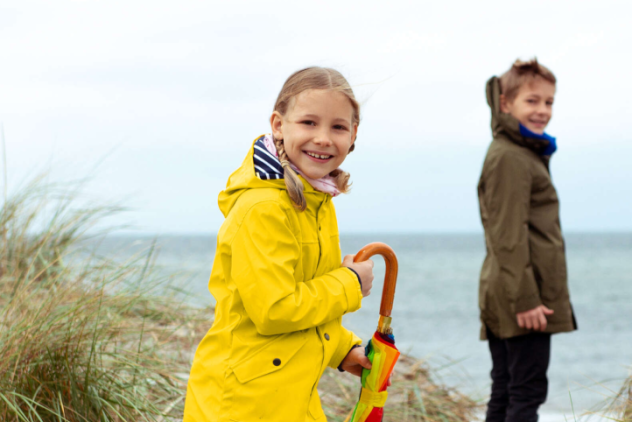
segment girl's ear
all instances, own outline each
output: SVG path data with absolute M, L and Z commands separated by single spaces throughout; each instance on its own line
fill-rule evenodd
M 508 107 L 507 100 L 504 94 L 500 94 L 499 98 L 500 100 L 500 111 L 503 113 L 509 113 L 509 109 Z
M 271 129 L 273 135 L 275 139 L 279 140 L 283 140 L 282 123 L 282 116 L 279 112 L 275 110 L 272 114 L 270 119 Z
M 358 124 L 356 123 L 354 123 L 352 128 L 351 135 L 352 135 L 351 138 L 352 140 L 351 145 L 352 147 L 356 139 L 357 135 L 358 128 Z

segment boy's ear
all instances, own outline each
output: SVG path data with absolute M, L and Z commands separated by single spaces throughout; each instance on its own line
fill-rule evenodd
M 499 98 L 500 100 L 500 111 L 503 113 L 509 113 L 508 104 L 507 105 L 507 100 L 504 94 L 500 94 Z
M 271 116 L 270 118 L 271 130 L 273 135 L 275 139 L 279 140 L 283 140 L 282 123 L 282 118 L 281 114 L 277 111 L 274 111 Z

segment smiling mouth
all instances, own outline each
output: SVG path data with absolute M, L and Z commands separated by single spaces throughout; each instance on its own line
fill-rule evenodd
M 545 125 L 548 123 L 545 121 L 537 121 L 531 120 L 532 125 L 533 124 L 540 125 Z
M 313 153 L 313 152 L 304 151 L 306 155 L 320 161 L 326 161 L 334 157 L 332 156 L 334 155 L 329 155 Z

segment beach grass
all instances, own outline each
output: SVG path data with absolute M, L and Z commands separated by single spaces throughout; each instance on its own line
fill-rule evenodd
M 605 405 L 605 412 L 599 412 L 610 420 L 617 422 L 632 422 L 632 375 L 630 375 L 624 382 L 621 388 L 609 399 Z
M 168 279 L 161 279 L 152 271 L 153 247 L 124 261 L 100 256 L 95 252 L 99 237 L 106 233 L 97 229 L 100 221 L 120 211 L 120 207 L 78 205 L 78 189 L 47 184 L 44 178 L 38 178 L 4 201 L 0 213 L 0 419 L 9 422 L 66 422 L 179 421 L 182 417 L 188 374 L 194 349 L 212 323 L 213 309 L 190 306 L 170 292 Z M 384 421 L 434 421 L 451 422 L 472 420 L 478 404 L 453 389 L 434 383 L 427 364 L 402 355 L 394 374 Z M 330 421 L 343 421 L 356 403 L 359 390 L 359 378 L 328 369 L 319 386 L 325 411 Z
M 209 326 L 209 312 L 178 303 L 164 296 L 165 286 L 160 280 L 151 279 L 151 255 L 137 256 L 126 262 L 117 262 L 84 252 L 86 236 L 101 219 L 119 211 L 117 207 L 89 206 L 79 208 L 72 188 L 49 185 L 41 177 L 5 200 L 0 213 L 1 258 L 0 265 L 0 421 L 161 421 L 181 418 L 191 353 L 202 334 L 198 329 Z

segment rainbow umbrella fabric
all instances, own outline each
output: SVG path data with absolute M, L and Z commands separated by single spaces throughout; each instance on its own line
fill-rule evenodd
M 400 355 L 400 353 L 396 347 L 393 334 L 384 334 L 376 331 L 366 348 L 367 356 L 372 363 L 372 370 L 363 369 L 361 381 L 362 386 L 359 400 L 350 419 L 351 422 L 381 422 L 383 418 L 383 408 L 388 397 L 387 386 L 389 378 Z

